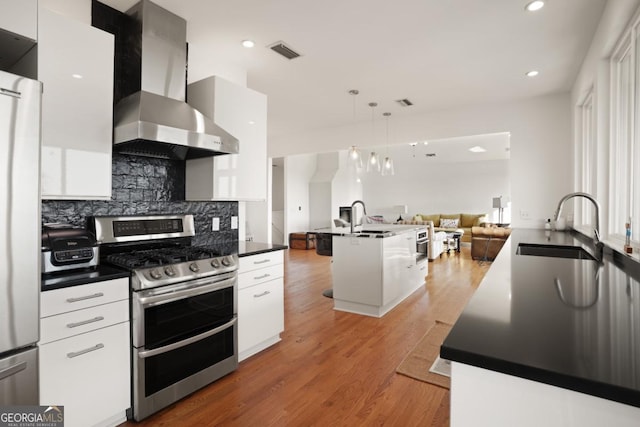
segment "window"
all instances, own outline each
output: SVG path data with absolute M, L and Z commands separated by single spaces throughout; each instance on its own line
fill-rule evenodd
M 610 160 L 609 205 L 609 228 L 611 237 L 623 237 L 625 229 L 624 225 L 632 214 L 632 196 L 634 192 L 640 191 L 638 184 L 634 184 L 632 165 L 632 156 L 634 144 L 634 135 L 638 126 L 637 99 L 635 88 L 638 79 L 635 50 L 636 39 L 629 36 L 621 43 L 612 58 L 612 134 Z M 634 229 L 638 230 L 638 224 L 634 224 Z
M 579 108 L 579 119 L 578 138 L 576 154 L 576 158 L 578 162 L 576 170 L 578 171 L 577 187 L 579 190 L 593 195 L 597 198 L 597 158 L 596 154 L 597 150 L 595 126 L 595 112 L 594 103 L 593 88 L 592 86 Z M 583 199 L 578 199 L 580 203 L 576 203 L 576 210 L 574 216 L 574 222 L 578 224 L 589 224 L 593 221 L 592 216 L 593 205 L 589 202 Z

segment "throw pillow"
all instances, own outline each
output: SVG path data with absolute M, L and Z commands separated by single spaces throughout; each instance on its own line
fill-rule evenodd
M 440 223 L 440 227 L 443 228 L 458 228 L 459 220 L 457 219 L 453 219 L 441 218 Z

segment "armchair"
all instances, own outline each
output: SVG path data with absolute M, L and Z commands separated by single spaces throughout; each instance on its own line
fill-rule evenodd
M 444 250 L 444 242 L 446 239 L 446 233 L 442 231 L 435 231 L 435 229 L 433 221 L 426 221 L 425 224 L 427 225 L 429 241 L 428 258 L 431 261 L 439 257 L 441 257 Z

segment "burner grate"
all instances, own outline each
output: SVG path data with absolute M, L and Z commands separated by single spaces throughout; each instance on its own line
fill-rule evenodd
M 151 267 L 168 265 L 182 262 L 213 258 L 221 255 L 217 250 L 207 247 L 173 247 L 169 248 L 163 248 L 147 250 L 136 250 L 127 252 L 110 254 L 106 257 L 106 261 L 111 264 L 125 268 L 130 269 Z

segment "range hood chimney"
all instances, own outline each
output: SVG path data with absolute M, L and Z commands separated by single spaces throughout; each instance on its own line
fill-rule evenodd
M 114 117 L 114 149 L 121 153 L 183 160 L 225 154 L 238 153 L 238 140 L 216 124 L 211 119 L 186 103 L 186 73 L 187 51 L 185 20 L 148 0 L 142 0 L 127 12 L 134 24 L 133 35 L 123 44 L 124 49 L 115 60 L 136 67 L 139 63 L 139 70 L 133 70 L 126 74 L 135 74 L 135 80 L 140 79 L 139 88 L 136 81 L 134 92 L 120 100 L 115 106 Z

